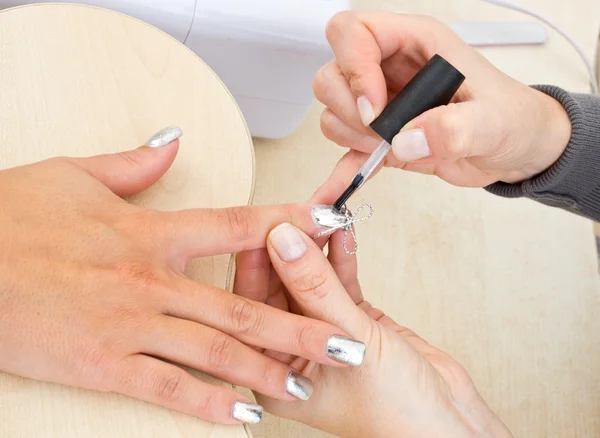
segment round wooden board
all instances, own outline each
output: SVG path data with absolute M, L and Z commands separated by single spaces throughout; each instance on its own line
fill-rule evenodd
M 171 170 L 152 188 L 130 200 L 135 203 L 163 210 L 203 207 L 220 207 L 249 204 L 253 188 L 253 156 L 252 141 L 238 107 L 220 80 L 199 58 L 174 39 L 141 21 L 116 13 L 91 7 L 67 5 L 33 5 L 0 12 L 0 169 L 38 161 L 55 156 L 85 156 L 131 149 L 142 144 L 155 132 L 169 125 L 180 125 L 184 131 L 179 154 Z M 56 437 L 247 437 L 243 427 L 221 427 L 115 394 L 103 394 L 42 383 L 0 374 L 0 434 L 3 438 Z M 227 288 L 231 256 L 223 256 L 194 261 L 187 273 L 196 280 Z

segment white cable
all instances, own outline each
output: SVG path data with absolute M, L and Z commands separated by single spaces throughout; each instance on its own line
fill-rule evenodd
M 594 94 L 598 94 L 598 82 L 591 63 L 580 46 L 564 31 L 560 27 L 541 15 L 533 11 L 517 5 L 508 2 L 503 0 L 482 0 L 485 2 L 526 14 L 535 18 L 543 22 L 552 28 L 565 38 L 576 50 L 584 62 L 588 71 L 590 77 L 592 90 Z

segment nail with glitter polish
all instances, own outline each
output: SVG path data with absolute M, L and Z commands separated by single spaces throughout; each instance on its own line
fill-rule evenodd
M 327 345 L 327 355 L 334 360 L 341 363 L 356 367 L 362 364 L 366 351 L 366 346 L 364 343 L 348 338 L 340 336 L 333 336 L 329 338 Z
M 236 402 L 233 407 L 232 414 L 233 418 L 244 423 L 251 424 L 256 424 L 260 422 L 262 418 L 263 414 L 263 408 L 259 405 L 248 403 L 240 402 Z
M 320 227 L 329 228 L 334 228 L 338 229 L 345 225 L 348 221 L 347 216 L 335 210 L 333 206 L 318 205 L 320 206 L 314 206 L 312 210 L 312 216 L 314 223 Z
M 285 386 L 286 392 L 291 395 L 299 399 L 304 401 L 308 400 L 311 396 L 313 392 L 313 384 L 311 380 L 303 375 L 299 373 L 291 370 L 286 379 Z
M 165 146 L 169 144 L 173 141 L 179 138 L 184 134 L 181 128 L 175 126 L 171 126 L 164 129 L 158 132 L 149 139 L 144 145 L 155 148 L 159 148 Z

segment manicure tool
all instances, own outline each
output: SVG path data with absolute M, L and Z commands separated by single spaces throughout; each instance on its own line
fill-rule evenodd
M 451 100 L 465 80 L 464 76 L 448 62 L 436 53 L 431 59 L 387 106 L 379 117 L 369 125 L 384 141 L 377 147 L 357 173 L 351 183 L 334 204 L 334 210 L 341 212 L 349 198 L 367 181 L 369 177 L 382 161 L 390 150 L 393 138 L 397 135 L 406 124 L 418 116 L 433 108 L 449 104 Z

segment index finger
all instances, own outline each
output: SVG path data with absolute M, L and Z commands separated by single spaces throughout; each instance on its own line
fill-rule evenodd
M 334 16 L 327 26 L 327 36 L 335 54 L 338 66 L 345 76 L 355 97 L 359 100 L 362 96 L 372 105 L 374 117 L 379 115 L 387 103 L 388 89 L 399 91 L 434 54 L 438 53 L 454 64 L 462 68 L 469 64 L 466 59 L 474 51 L 456 50 L 468 46 L 444 24 L 431 17 L 414 15 L 398 14 L 381 11 L 346 11 Z M 397 58 L 393 56 L 400 53 L 403 57 Z M 359 102 L 359 106 L 364 107 L 364 102 Z M 387 85 L 384 69 L 387 73 Z
M 314 235 L 319 232 L 319 228 L 312 219 L 312 207 L 308 204 L 289 204 L 272 206 L 250 206 L 216 209 L 197 209 L 174 212 L 159 212 L 159 232 L 166 240 L 179 267 L 183 266 L 190 260 L 194 258 L 234 253 L 266 247 L 266 238 L 270 230 L 281 223 L 290 222 L 309 234 Z
M 353 11 L 347 11 L 336 14 L 328 23 L 326 31 L 327 38 L 335 54 L 337 65 L 346 78 L 354 96 L 358 101 L 358 106 L 370 106 L 367 110 L 372 113 L 372 119 L 381 112 L 387 103 L 387 90 L 386 81 L 381 66 L 384 54 L 374 35 L 361 19 L 361 14 Z M 363 118 L 363 123 L 368 124 L 370 120 Z
M 351 150 L 340 159 L 327 181 L 320 187 L 316 191 L 311 198 L 310 202 L 314 204 L 332 205 L 337 199 L 347 188 L 350 184 L 358 171 L 369 157 L 367 153 Z M 384 165 L 380 165 L 370 176 L 369 179 L 375 176 L 381 169 Z

